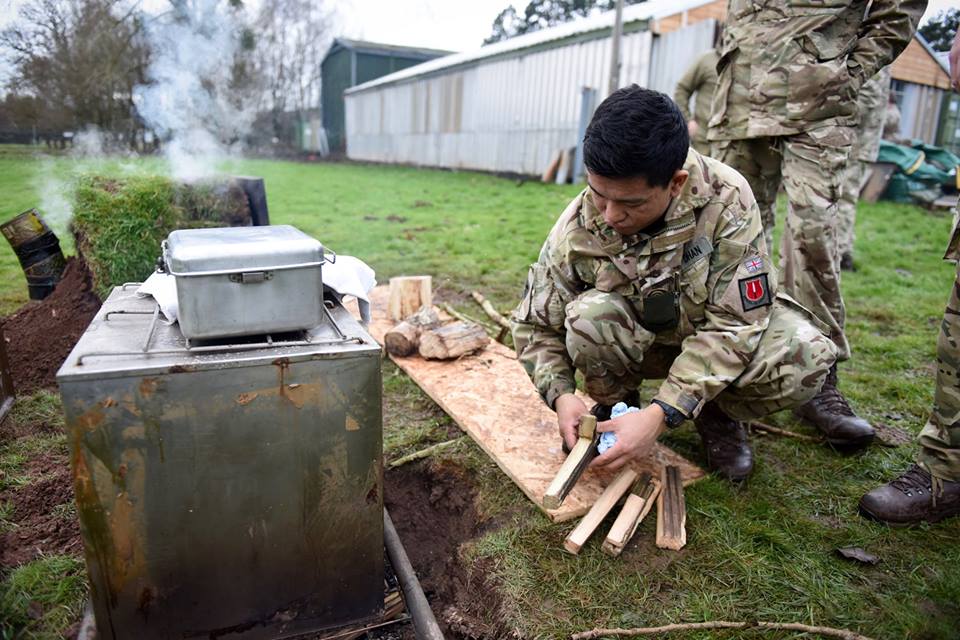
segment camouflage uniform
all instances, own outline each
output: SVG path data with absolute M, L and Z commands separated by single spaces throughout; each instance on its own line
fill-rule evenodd
M 849 347 L 844 332 L 844 307 L 840 292 L 837 213 L 843 173 L 858 124 L 856 97 L 861 84 L 891 62 L 908 43 L 927 3 L 923 0 L 771 0 L 730 0 L 718 67 L 719 76 L 708 133 L 714 156 L 740 171 L 751 183 L 769 233 L 777 189 L 782 177 L 789 203 L 781 250 L 781 286 L 829 325 L 841 359 L 849 358 Z
M 594 205 L 588 188 L 571 202 L 552 229 L 536 263 L 531 266 L 522 302 L 513 314 L 513 335 L 519 359 L 547 404 L 552 407 L 558 395 L 575 391 L 574 369 L 583 372 L 587 392 L 598 402 L 609 404 L 626 396 L 648 377 L 665 378 L 655 398 L 695 418 L 705 403 L 714 399 L 731 418 L 750 419 L 807 401 L 818 391 L 837 353 L 812 315 L 787 296 L 776 295 L 776 275 L 767 254 L 758 212 L 745 179 L 728 167 L 691 149 L 684 167 L 690 174 L 681 194 L 673 200 L 662 220 L 635 234 L 623 237 L 606 224 Z
M 707 139 L 707 129 L 710 118 L 713 95 L 717 85 L 717 76 L 716 65 L 719 59 L 719 55 L 715 49 L 710 49 L 699 57 L 685 72 L 677 84 L 674 95 L 674 99 L 686 119 L 696 121 L 699 127 L 690 144 L 699 152 L 705 155 L 709 155 L 709 143 Z M 689 107 L 690 99 L 696 93 L 692 115 Z
M 945 480 L 960 481 L 960 262 L 958 262 L 956 277 L 941 325 L 937 345 L 937 369 L 935 393 L 933 410 L 927 423 L 917 438 L 921 448 L 916 461 L 935 477 Z M 960 201 L 958 201 L 951 240 L 944 258 L 950 260 L 960 260 Z
M 864 183 L 870 163 L 874 162 L 878 155 L 881 136 L 885 120 L 887 103 L 890 91 L 891 73 L 888 65 L 865 83 L 858 97 L 858 106 L 861 117 L 860 125 L 854 142 L 850 160 L 846 169 L 839 208 L 839 254 L 852 254 L 854 242 L 854 230 L 857 202 Z

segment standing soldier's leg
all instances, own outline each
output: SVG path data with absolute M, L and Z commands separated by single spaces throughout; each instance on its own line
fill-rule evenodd
M 960 513 L 960 292 L 960 264 L 941 326 L 937 347 L 937 373 L 933 412 L 918 439 L 921 448 L 915 465 L 897 479 L 871 491 L 861 498 L 860 509 L 864 515 L 881 521 L 904 524 L 923 521 L 932 522 Z
M 854 230 L 857 205 L 863 171 L 863 162 L 851 157 L 844 172 L 841 197 L 838 206 L 838 235 L 841 271 L 853 271 Z
M 845 311 L 840 289 L 840 272 L 837 230 L 838 206 L 844 169 L 850 152 L 853 129 L 846 127 L 826 127 L 782 139 L 784 184 L 788 199 L 788 212 L 781 242 L 780 262 L 780 280 L 783 291 L 798 301 L 829 327 L 829 336 L 837 348 L 838 361 L 849 359 L 850 351 L 844 331 Z M 821 391 L 812 400 L 794 411 L 822 431 L 831 445 L 847 448 L 867 446 L 876 433 L 864 419 L 857 417 L 838 389 L 837 369 L 835 364 L 828 375 Z
M 750 185 L 761 213 L 768 254 L 773 256 L 773 230 L 775 223 L 776 198 L 781 182 L 781 169 L 782 159 L 778 147 L 777 138 L 757 138 L 741 140 L 717 141 L 711 145 L 712 156 L 736 170 L 744 176 Z

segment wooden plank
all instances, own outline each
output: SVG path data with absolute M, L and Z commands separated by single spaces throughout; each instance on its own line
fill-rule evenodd
M 602 550 L 612 556 L 618 556 L 633 537 L 639 525 L 650 511 L 660 492 L 661 483 L 645 472 L 634 485 L 615 521 L 605 539 L 602 546 Z
M 491 342 L 483 351 L 451 361 L 431 361 L 416 357 L 392 357 L 393 361 L 416 382 L 484 450 L 533 502 L 541 508 L 546 489 L 565 459 L 557 429 L 556 415 L 543 403 L 512 350 L 496 342 Z M 555 522 L 566 521 L 585 514 L 616 474 L 588 468 L 559 509 L 543 511 Z M 664 463 L 680 467 L 684 482 L 692 482 L 704 476 L 703 470 L 658 442 L 649 457 L 634 465 L 635 470 L 659 477 Z M 374 288 L 370 295 L 372 319 L 369 328 L 371 335 L 382 343 L 384 333 L 394 325 L 387 317 L 388 287 Z
M 661 478 L 662 488 L 657 502 L 658 514 L 656 545 L 661 548 L 680 550 L 686 543 L 685 518 L 685 503 L 682 483 L 680 479 L 680 470 L 676 467 L 669 465 L 664 467 Z
M 597 454 L 596 446 L 599 438 L 591 437 L 580 437 L 545 492 L 542 503 L 544 508 L 548 510 L 555 510 L 559 508 L 565 498 L 576 484 L 588 464 Z
M 630 489 L 637 477 L 637 473 L 632 469 L 628 467 L 622 470 L 612 483 L 608 485 L 597 501 L 576 527 L 569 533 L 564 542 L 564 548 L 572 554 L 577 554 L 592 534 L 625 493 Z
M 894 172 L 897 168 L 895 164 L 889 163 L 872 163 L 870 167 L 870 174 L 868 179 L 860 194 L 859 198 L 869 203 L 873 203 L 877 202 L 884 192 Z

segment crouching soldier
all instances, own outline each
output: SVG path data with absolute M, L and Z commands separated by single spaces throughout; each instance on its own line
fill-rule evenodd
M 691 418 L 703 440 L 709 469 L 735 482 L 747 478 L 754 464 L 743 422 L 804 403 L 818 392 L 836 358 L 836 348 L 816 319 L 796 302 L 776 292 L 777 277 L 767 252 L 759 209 L 745 179 L 733 169 L 690 148 L 686 123 L 677 105 L 665 95 L 635 85 L 612 93 L 598 108 L 585 134 L 584 151 L 588 187 L 569 204 L 554 226 L 528 276 L 523 299 L 513 315 L 513 334 L 518 356 L 546 403 L 557 412 L 560 435 L 568 448 L 575 444 L 578 420 L 588 409 L 575 394 L 575 370 L 582 372 L 587 393 L 597 401 L 598 429 L 616 433 L 618 443 L 593 462 L 614 469 L 633 459 L 645 457 L 661 432 Z M 664 379 L 650 403 L 640 411 L 610 420 L 610 407 L 621 400 L 639 407 L 638 386 L 645 379 Z

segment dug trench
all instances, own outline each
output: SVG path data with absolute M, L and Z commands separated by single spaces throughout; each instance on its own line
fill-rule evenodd
M 403 545 L 440 626 L 447 638 L 467 640 L 491 640 L 514 637 L 501 614 L 501 597 L 488 575 L 488 568 L 481 562 L 471 567 L 462 554 L 464 545 L 483 534 L 486 526 L 481 520 L 475 507 L 475 494 L 466 471 L 449 464 L 424 462 L 391 469 L 385 475 L 385 502 Z M 414 637 L 408 631 L 405 637 Z

